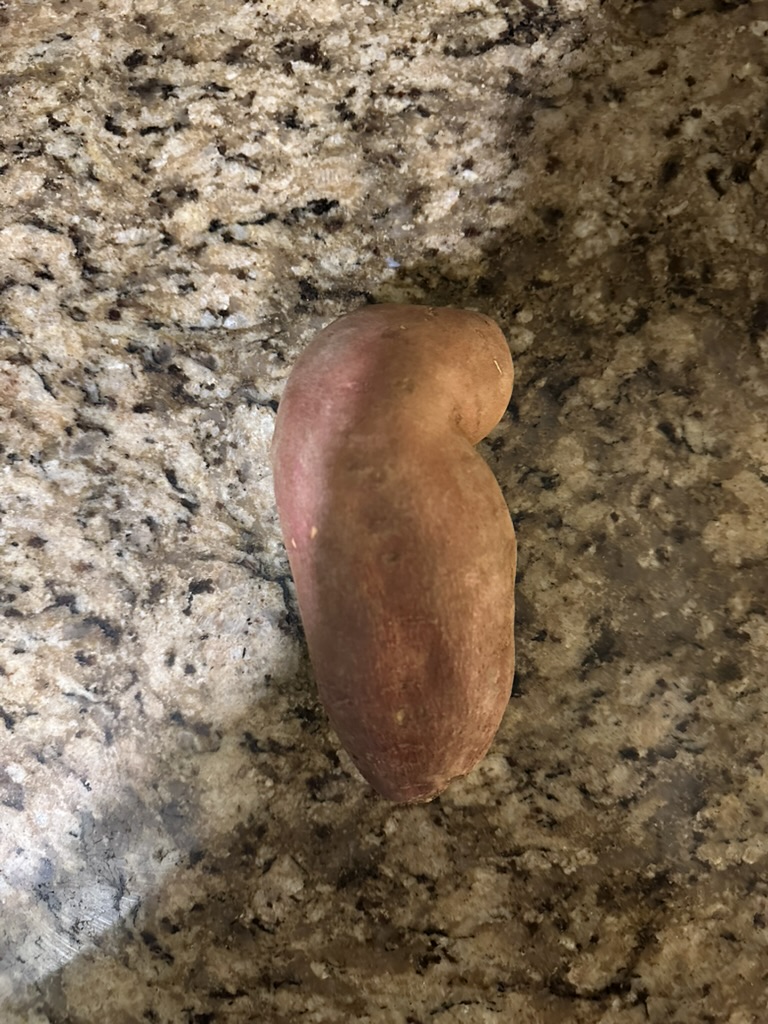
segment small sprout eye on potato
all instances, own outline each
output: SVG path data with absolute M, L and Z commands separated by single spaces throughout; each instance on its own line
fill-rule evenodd
M 507 407 L 513 384 L 512 360 L 502 332 L 489 317 L 466 310 L 383 304 L 360 308 L 321 330 L 297 360 L 278 408 L 272 454 L 277 505 L 319 694 L 339 738 L 364 777 L 385 798 L 404 802 L 429 800 L 472 769 L 488 751 L 509 700 L 514 670 L 514 589 L 516 541 L 509 513 L 494 475 L 474 447 L 495 426 Z

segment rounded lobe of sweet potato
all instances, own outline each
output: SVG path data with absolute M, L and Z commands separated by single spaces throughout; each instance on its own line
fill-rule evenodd
M 383 796 L 400 801 L 429 800 L 454 778 L 468 773 L 488 750 L 508 702 L 514 667 L 514 603 L 515 535 L 506 505 L 491 471 L 473 447 L 503 415 L 512 389 L 512 360 L 502 334 L 490 318 L 468 311 L 382 304 L 355 311 L 320 332 L 297 361 L 279 407 L 273 449 L 276 498 L 318 690 L 341 741 L 364 776 Z

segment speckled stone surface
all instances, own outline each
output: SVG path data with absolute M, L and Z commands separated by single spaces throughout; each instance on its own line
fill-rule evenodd
M 0 4 L 0 600 L 0 1021 L 4 1024 L 286 1024 L 292 1022 L 591 1024 L 754 1024 L 768 1020 L 768 426 L 768 4 L 721 0 L 552 0 L 400 0 L 29 3 Z M 430 805 L 400 808 L 379 800 L 354 772 L 317 705 L 274 512 L 268 454 L 276 404 L 293 361 L 315 329 L 362 302 L 395 300 L 477 307 L 500 321 L 517 361 L 510 412 L 482 448 L 502 485 L 519 532 L 518 671 L 515 695 L 491 753 L 479 769 Z

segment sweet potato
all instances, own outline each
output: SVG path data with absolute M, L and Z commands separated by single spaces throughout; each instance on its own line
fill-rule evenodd
M 318 690 L 332 724 L 359 771 L 382 796 L 397 801 L 425 801 L 440 793 L 453 778 L 467 774 L 488 751 L 509 699 L 514 669 L 514 586 L 516 543 L 509 512 L 492 472 L 473 446 L 497 423 L 508 405 L 513 379 L 512 359 L 502 334 L 491 319 L 475 312 L 422 306 L 372 305 L 346 315 L 321 331 L 298 358 L 279 406 L 272 452 L 276 501 Z

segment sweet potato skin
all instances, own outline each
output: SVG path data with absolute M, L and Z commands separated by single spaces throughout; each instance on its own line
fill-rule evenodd
M 488 751 L 509 699 L 514 669 L 514 615 L 515 535 L 506 504 L 492 472 L 473 447 L 504 414 L 511 392 L 514 369 L 504 337 L 492 320 L 474 312 L 417 306 L 375 305 L 356 310 L 320 331 L 296 362 L 278 410 L 272 454 L 276 500 L 319 694 L 339 738 L 364 777 L 386 798 L 403 802 L 431 800 L 454 778 L 469 772 Z

